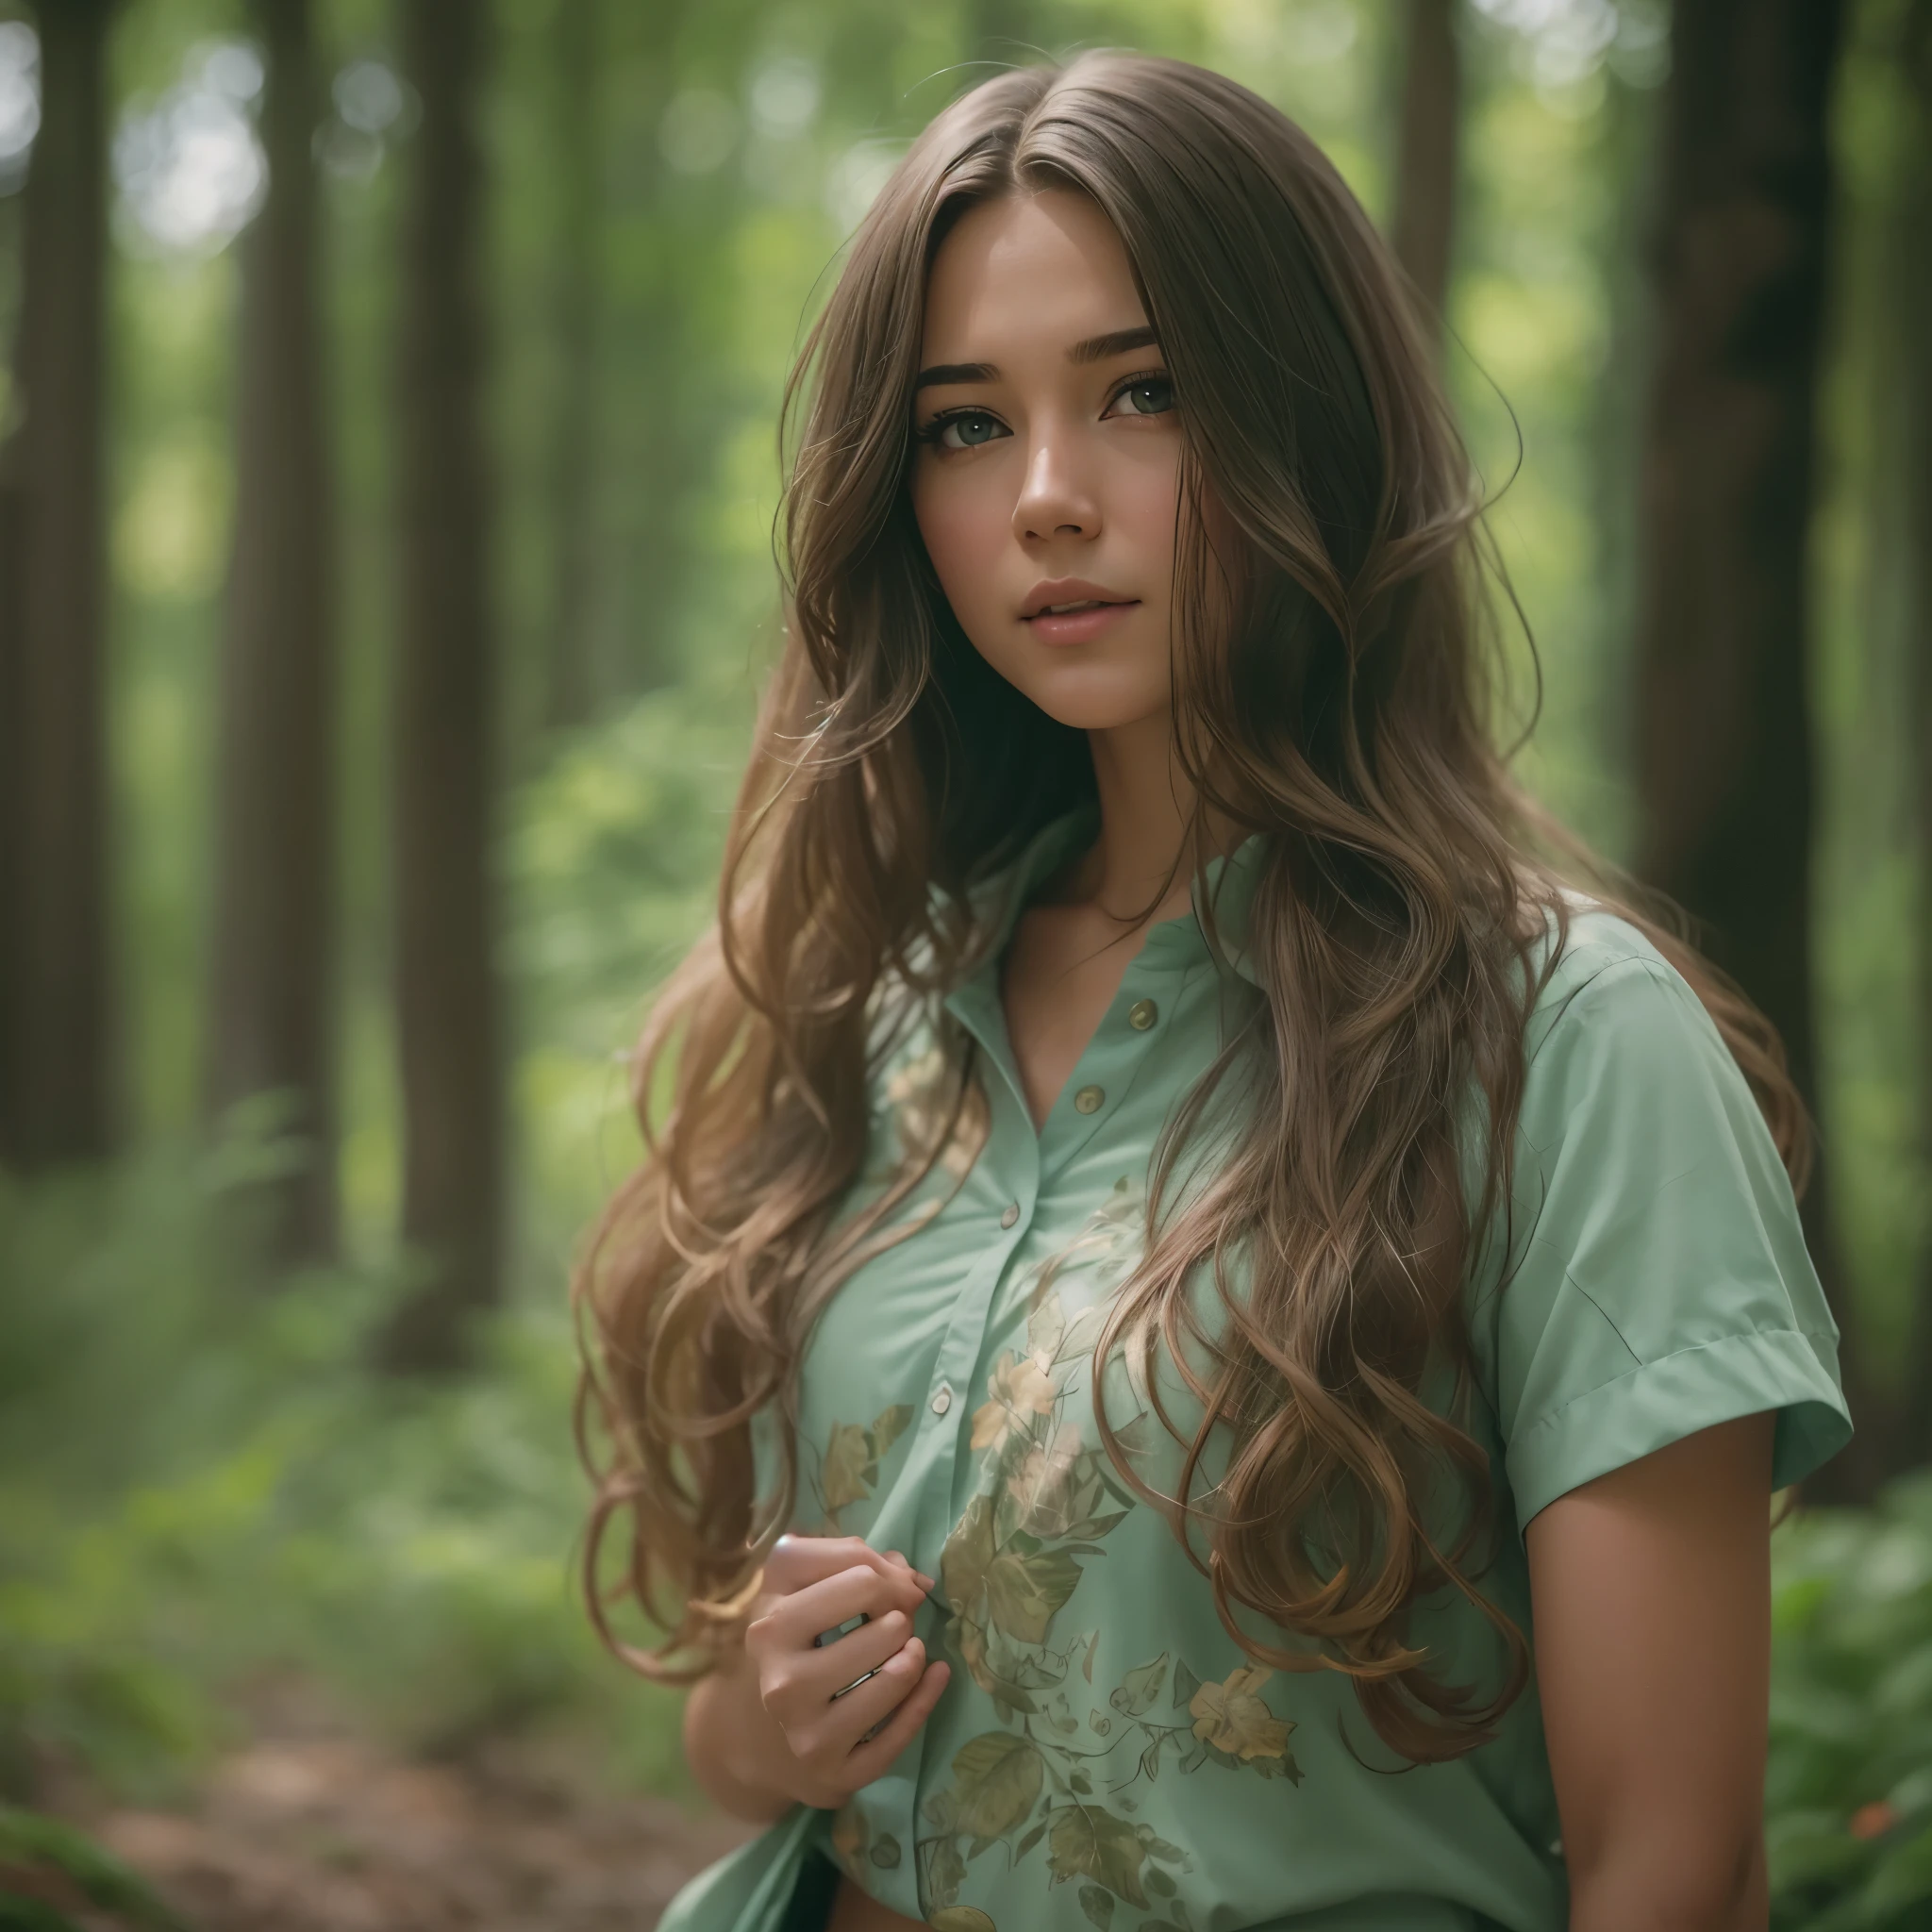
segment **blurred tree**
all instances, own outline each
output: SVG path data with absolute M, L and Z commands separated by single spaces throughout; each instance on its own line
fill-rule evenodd
M 1733 975 L 1779 1030 L 1797 1083 L 1815 1108 L 1820 1085 L 1812 977 L 1813 746 L 1810 739 L 1807 529 L 1814 498 L 1814 436 L 1831 199 L 1827 111 L 1842 28 L 1840 0 L 1679 0 L 1673 14 L 1655 266 L 1660 329 L 1643 457 L 1637 721 L 1641 874 L 1688 909 L 1715 962 Z M 1828 1164 L 1821 1151 L 1804 1206 L 1807 1240 L 1844 1335 L 1843 1366 L 1855 1414 L 1876 1422 L 1833 1227 Z M 1877 1431 L 1868 1425 L 1813 1487 L 1819 1494 L 1868 1493 L 1878 1475 Z
M 742 202 L 737 188 L 710 202 L 699 221 L 678 219 L 661 140 L 664 115 L 680 92 L 681 36 L 697 24 L 723 41 L 735 63 L 741 37 L 757 28 L 753 12 L 700 14 L 687 0 L 656 0 L 641 11 L 619 8 L 605 17 L 606 43 L 619 42 L 633 85 L 628 111 L 638 117 L 625 144 L 625 207 L 618 223 L 601 223 L 618 299 L 608 300 L 606 337 L 616 352 L 598 374 L 614 420 L 602 439 L 604 455 L 624 484 L 614 543 L 607 537 L 609 619 L 602 625 L 593 665 L 593 700 L 600 703 L 675 683 L 679 677 L 686 600 L 702 540 L 694 543 L 689 518 L 705 491 L 719 433 L 717 386 L 727 363 L 728 341 L 705 335 L 703 288 L 741 238 Z
M 55 0 L 40 8 L 41 122 L 26 185 L 20 319 L 15 371 L 24 410 L 7 459 L 15 512 L 3 560 L 11 567 L 0 605 L 0 1153 L 25 1169 L 104 1155 L 115 1140 L 116 1046 L 109 928 L 108 789 L 105 676 L 106 570 L 105 493 L 106 58 L 112 0 Z
M 1897 174 L 1900 189 L 1887 261 L 1896 284 L 1890 308 L 1906 441 L 1905 514 L 1899 523 L 1901 559 L 1907 575 L 1909 774 L 1912 778 L 1917 875 L 1918 1099 L 1921 1160 L 1932 1160 L 1932 264 L 1926 247 L 1932 233 L 1932 0 L 1908 0 L 1902 24 L 1900 69 L 1907 94 L 1907 132 Z M 1922 1231 L 1897 1459 L 1901 1467 L 1932 1461 L 1932 1228 Z
M 551 151 L 555 164 L 556 279 L 553 328 L 558 376 L 549 451 L 550 591 L 546 723 L 554 729 L 588 720 L 599 696 L 589 619 L 590 591 L 595 550 L 593 483 L 596 466 L 597 333 L 603 116 L 603 9 L 598 0 L 558 0 L 550 39 Z
M 485 322 L 480 254 L 484 229 L 483 168 L 477 125 L 488 9 L 471 0 L 401 0 L 402 69 L 421 100 L 421 119 L 406 155 L 408 177 L 400 241 L 400 381 L 394 415 L 398 439 L 400 624 L 395 698 L 395 943 L 405 1141 L 402 1237 L 428 1271 L 386 1336 L 385 1359 L 401 1371 L 446 1370 L 463 1358 L 467 1315 L 495 1304 L 500 1288 L 503 1108 L 493 849 L 495 641 L 491 578 L 492 494 L 485 426 Z
M 312 156 L 320 93 L 308 0 L 252 0 L 250 19 L 268 61 L 259 125 L 269 170 L 268 198 L 242 243 L 240 375 L 236 425 L 237 501 L 219 689 L 215 900 L 207 1027 L 207 1093 L 211 1113 L 270 1090 L 292 1095 L 297 1110 L 286 1124 L 308 1144 L 307 1166 L 277 1187 L 273 1249 L 281 1259 L 327 1256 L 336 1240 L 334 759 L 336 555 L 321 330 L 317 179 Z
M 1449 281 L 1457 175 L 1460 63 L 1456 33 L 1456 0 L 1407 0 L 1394 204 L 1390 233 L 1394 251 L 1438 325 L 1445 310 Z

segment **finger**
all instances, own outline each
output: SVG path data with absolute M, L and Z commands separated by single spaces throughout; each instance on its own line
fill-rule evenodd
M 870 1567 L 857 1566 L 780 1597 L 751 1628 L 748 1638 L 754 1650 L 774 1646 L 791 1650 L 810 1645 L 815 1638 L 862 1614 L 875 1618 L 896 1608 L 908 1613 L 921 1601 L 904 1579 L 890 1580 Z
M 868 1566 L 888 1579 L 899 1574 L 888 1557 L 856 1537 L 824 1538 L 787 1534 L 774 1546 L 767 1570 L 774 1579 L 774 1587 L 790 1592 L 854 1567 Z
M 891 1562 L 904 1571 L 920 1585 L 922 1591 L 928 1592 L 934 1588 L 934 1579 L 914 1568 L 901 1552 L 893 1550 L 883 1553 Z
M 816 1714 L 784 1726 L 795 1751 L 827 1774 L 840 1774 L 848 1757 L 867 1734 L 887 1720 L 915 1689 L 926 1661 L 924 1644 L 916 1638 L 909 1640 L 861 1684 Z
M 846 1760 L 846 1775 L 854 1781 L 854 1789 L 882 1774 L 904 1750 L 936 1705 L 950 1677 L 950 1665 L 940 1659 L 929 1664 L 876 1737 L 857 1745 Z
M 824 1538 L 788 1534 L 779 1539 L 767 1564 L 766 1586 L 774 1593 L 789 1593 L 858 1565 L 868 1566 L 889 1581 L 914 1577 L 925 1591 L 932 1589 L 932 1580 L 914 1571 L 899 1552 L 878 1552 L 857 1537 Z
M 788 1727 L 814 1722 L 831 1702 L 852 1693 L 853 1687 L 879 1669 L 903 1648 L 910 1633 L 910 1619 L 894 1609 L 865 1624 L 828 1647 L 787 1653 L 770 1660 L 759 1680 L 764 1706 Z

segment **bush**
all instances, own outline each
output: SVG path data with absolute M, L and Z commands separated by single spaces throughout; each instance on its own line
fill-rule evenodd
M 395 1283 L 348 1271 L 315 1271 L 273 1291 L 252 1286 L 235 1253 L 236 1176 L 258 1171 L 246 1124 L 210 1158 L 164 1149 L 96 1176 L 0 1188 L 0 1782 L 25 1799 L 52 1768 L 75 1768 L 116 1789 L 154 1790 L 187 1777 L 227 1735 L 226 1704 L 255 1677 L 290 1669 L 319 1681 L 404 1749 L 450 1750 L 503 1730 L 562 1725 L 616 1775 L 666 1789 L 678 1783 L 675 1696 L 636 1682 L 599 1649 L 576 1601 L 572 1557 L 587 1494 L 568 1433 L 574 1349 L 561 1304 L 508 1311 L 479 1333 L 479 1367 L 444 1386 L 398 1386 L 365 1371 L 368 1344 L 394 1300 Z
M 1776 1932 L 1905 1932 L 1932 1924 L 1932 1471 L 1901 1480 L 1873 1512 L 1829 1511 L 1803 1517 L 1778 1533 L 1767 1834 Z

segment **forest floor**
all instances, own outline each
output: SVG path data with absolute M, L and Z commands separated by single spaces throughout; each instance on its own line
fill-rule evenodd
M 684 1879 L 748 1836 L 748 1827 L 658 1798 L 600 1794 L 542 1754 L 500 1745 L 451 1762 L 408 1762 L 339 1724 L 283 1723 L 266 1727 L 217 1763 L 192 1804 L 173 1809 L 93 1808 L 84 1822 L 108 1847 L 148 1878 L 198 1932 L 647 1932 Z

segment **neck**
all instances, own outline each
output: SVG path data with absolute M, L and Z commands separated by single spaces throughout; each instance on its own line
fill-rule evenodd
M 1196 806 L 1196 792 L 1174 755 L 1171 714 L 1163 711 L 1140 721 L 1089 733 L 1101 814 L 1100 835 L 1070 880 L 1071 898 L 1092 904 L 1122 921 L 1153 923 L 1185 910 L 1190 903 L 1192 865 L 1186 848 L 1188 824 Z M 1233 844 L 1237 828 L 1221 814 L 1209 812 L 1210 849 L 1224 852 Z

